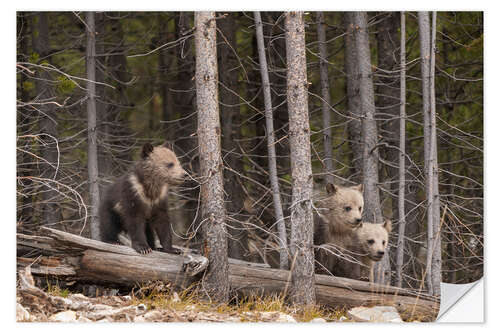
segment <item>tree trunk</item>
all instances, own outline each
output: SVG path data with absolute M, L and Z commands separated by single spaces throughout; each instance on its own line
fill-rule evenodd
M 87 112 L 88 150 L 87 159 L 90 205 L 91 205 L 90 214 L 90 235 L 92 239 L 100 239 L 99 228 L 99 218 L 98 214 L 99 200 L 98 168 L 97 149 L 96 106 L 96 87 L 95 83 L 96 75 L 96 70 L 95 49 L 96 43 L 95 16 L 94 12 L 86 12 L 87 39 L 86 58 L 87 88 Z
M 431 43 L 430 49 L 431 51 L 430 58 L 431 65 L 430 86 L 430 135 L 430 155 L 429 175 L 432 180 L 432 199 L 433 227 L 432 232 L 433 236 L 432 247 L 432 276 L 433 296 L 440 296 L 440 284 L 442 280 L 441 265 L 442 260 L 441 255 L 441 233 L 440 235 L 441 224 L 439 188 L 437 142 L 436 116 L 435 87 L 435 60 L 436 38 L 436 12 L 432 11 L 432 18 Z
M 405 121 L 406 115 L 406 46 L 406 31 L 405 12 L 401 12 L 401 37 L 400 42 L 401 47 L 400 54 L 400 94 L 399 145 L 399 158 L 398 162 L 399 167 L 398 188 L 398 236 L 396 249 L 397 253 L 396 258 L 396 287 L 402 287 L 402 274 L 405 243 L 405 229 L 406 225 L 405 202 L 405 155 L 406 125 Z
M 228 221 L 228 230 L 230 236 L 228 242 L 229 257 L 239 259 L 244 259 L 247 249 L 247 232 L 245 226 L 241 223 L 244 218 L 241 214 L 243 207 L 243 192 L 237 175 L 233 170 L 241 174 L 243 168 L 241 159 L 238 154 L 239 150 L 236 144 L 236 140 L 240 138 L 241 131 L 239 125 L 240 121 L 240 114 L 239 97 L 233 92 L 238 90 L 238 64 L 236 52 L 236 30 L 235 17 L 236 13 L 230 13 L 223 19 L 217 21 L 219 33 L 217 54 L 218 54 L 219 79 L 221 83 L 219 91 L 220 99 L 220 108 L 222 127 L 222 150 L 225 164 L 232 170 L 225 169 L 224 174 L 224 188 L 227 195 L 226 205 L 227 213 L 231 218 Z
M 344 57 L 345 61 L 346 85 L 348 108 L 347 114 L 349 118 L 348 127 L 348 133 L 352 154 L 352 165 L 353 169 L 352 180 L 358 183 L 362 181 L 363 163 L 363 151 L 362 138 L 360 97 L 359 84 L 359 71 L 357 63 L 357 53 L 355 43 L 355 38 L 354 12 L 344 12 L 344 23 L 346 31 L 345 40 L 345 53 Z
M 224 193 L 223 185 L 220 137 L 221 130 L 220 125 L 218 101 L 218 83 L 216 41 L 216 24 L 214 12 L 195 12 L 195 18 L 196 72 L 195 76 L 196 82 L 196 94 L 198 117 L 198 134 L 200 161 L 201 191 L 201 204 L 203 243 L 202 252 L 208 259 L 210 263 L 208 270 L 203 280 L 203 286 L 210 298 L 215 301 L 226 302 L 229 296 L 228 263 L 226 229 L 225 222 L 226 216 L 223 197 Z
M 320 11 L 321 12 L 317 12 L 317 31 L 318 37 L 320 61 L 319 59 L 321 89 L 323 101 L 322 102 L 323 137 L 324 159 L 327 174 L 326 179 L 326 183 L 331 183 L 332 185 L 334 181 L 333 172 L 334 172 L 332 154 L 332 141 L 331 118 L 331 113 L 330 109 L 331 105 L 330 92 L 330 88 L 328 76 L 328 63 L 327 61 L 328 57 L 326 41 L 326 35 L 324 17 L 324 13 Z
M 110 127 L 109 122 L 114 120 L 110 116 L 109 111 L 111 110 L 106 106 L 105 90 L 105 86 L 97 83 L 96 88 L 96 104 L 97 134 L 99 146 L 98 151 L 99 190 L 100 194 L 105 189 L 107 178 L 112 176 L 112 162 L 111 154 L 107 148 L 110 143 Z M 100 70 L 96 63 L 104 64 L 104 57 L 102 56 L 105 52 L 104 44 L 102 40 L 107 28 L 107 22 L 105 21 L 103 13 L 95 13 L 95 21 L 96 25 L 95 29 L 96 33 L 95 55 L 96 65 L 96 70 L 95 74 L 96 82 L 104 82 L 105 78 L 102 67 Z
M 288 251 L 286 230 L 277 172 L 275 143 L 273 117 L 273 111 L 267 62 L 265 52 L 262 22 L 260 12 L 255 11 L 254 15 L 258 48 L 260 68 L 264 97 L 268 152 L 269 170 L 269 174 L 272 192 L 275 216 L 278 231 L 280 260 L 280 268 L 284 269 L 288 268 Z
M 292 279 L 290 296 L 293 303 L 300 304 L 314 304 L 316 297 L 314 287 L 313 225 L 312 202 L 312 174 L 310 150 L 310 130 L 309 126 L 307 80 L 305 48 L 305 37 L 303 12 L 286 12 L 285 18 L 287 65 L 287 100 L 289 112 L 289 128 L 292 183 L 292 203 L 290 207 L 291 219 L 291 269 Z
M 440 229 L 440 209 L 438 185 L 437 142 L 436 134 L 435 111 L 434 73 L 435 59 L 434 51 L 435 45 L 435 15 L 433 12 L 433 29 L 431 34 L 429 18 L 429 12 L 418 12 L 418 17 L 420 44 L 421 60 L 422 90 L 422 101 L 424 120 L 424 148 L 426 179 L 427 219 L 427 246 L 426 269 L 426 281 L 429 293 L 435 295 L 439 295 L 440 291 L 441 273 L 441 248 L 439 231 Z
M 34 102 L 42 104 L 36 107 L 40 110 L 39 130 L 45 143 L 40 146 L 40 156 L 46 161 L 39 161 L 40 165 L 40 177 L 50 179 L 57 179 L 57 168 L 59 157 L 59 153 L 56 148 L 56 142 L 58 135 L 57 131 L 56 114 L 55 106 L 49 102 L 54 96 L 54 92 L 50 82 L 53 80 L 52 75 L 47 71 L 41 69 L 36 71 L 36 78 L 35 82 L 36 96 Z M 37 21 L 33 26 L 33 50 L 39 57 L 40 61 L 48 61 L 50 64 L 50 55 L 51 51 L 50 46 L 48 20 L 48 13 L 44 12 L 39 12 L 33 19 Z M 56 201 L 58 196 L 58 192 L 52 189 L 47 188 L 42 194 L 42 217 L 41 224 L 48 224 L 53 225 L 60 221 Z
M 422 87 L 422 110 L 424 121 L 424 146 L 426 185 L 427 211 L 427 241 L 426 264 L 425 277 L 429 293 L 432 293 L 432 268 L 431 264 L 432 258 L 433 225 L 432 204 L 432 178 L 429 173 L 430 155 L 430 88 L 430 25 L 428 12 L 418 12 L 419 37 L 420 41 L 421 65 Z
M 360 95 L 362 117 L 363 159 L 363 177 L 364 199 L 365 203 L 364 210 L 364 216 L 367 221 L 373 223 L 383 223 L 378 186 L 379 182 L 378 167 L 378 160 L 379 158 L 377 145 L 378 141 L 377 125 L 375 119 L 375 109 L 371 62 L 366 12 L 354 12 L 354 17 L 356 56 L 360 79 L 359 91 Z M 375 274 L 375 281 L 382 283 L 386 283 L 390 281 L 390 272 L 389 255 L 385 255 L 381 262 L 376 265 Z

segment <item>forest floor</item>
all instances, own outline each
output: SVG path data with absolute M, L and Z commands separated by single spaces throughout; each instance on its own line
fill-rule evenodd
M 345 321 L 352 321 L 346 318 L 346 311 L 326 309 L 321 307 L 297 308 L 286 305 L 283 299 L 277 296 L 271 297 L 253 297 L 218 305 L 205 301 L 200 301 L 200 296 L 188 290 L 178 293 L 161 284 L 157 283 L 133 289 L 128 295 L 121 295 L 89 297 L 79 293 L 73 293 L 66 289 L 51 285 L 41 288 L 33 286 L 29 289 L 23 288 L 17 288 L 17 301 L 16 320 L 20 322 L 315 322 L 319 323 Z

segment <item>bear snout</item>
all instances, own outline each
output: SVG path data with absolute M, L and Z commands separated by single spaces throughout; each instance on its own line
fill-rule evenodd
M 385 253 L 385 251 L 378 251 L 377 254 L 378 256 L 382 257 Z

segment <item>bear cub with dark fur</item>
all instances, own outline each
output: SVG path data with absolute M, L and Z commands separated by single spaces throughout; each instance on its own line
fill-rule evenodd
M 122 231 L 127 232 L 131 240 L 131 247 L 141 254 L 149 253 L 155 248 L 153 230 L 157 235 L 161 244 L 163 252 L 178 253 L 172 246 L 172 239 L 171 228 L 168 215 L 168 191 L 170 185 L 178 185 L 184 182 L 188 175 L 179 162 L 174 152 L 167 148 L 166 144 L 154 147 L 147 142 L 142 148 L 141 160 L 137 162 L 132 170 L 121 177 L 106 189 L 99 208 L 100 224 L 100 234 L 102 241 L 110 243 L 119 243 L 118 234 Z

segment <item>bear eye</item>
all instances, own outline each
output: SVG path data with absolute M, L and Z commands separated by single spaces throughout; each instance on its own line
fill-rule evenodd
M 346 212 L 347 212 L 351 211 L 351 207 L 349 206 L 345 207 L 344 208 Z
M 370 243 L 370 245 L 374 244 L 375 241 L 372 239 L 371 239 L 367 241 L 369 245 Z
M 385 239 L 382 243 L 384 246 L 386 243 Z
M 171 163 L 167 163 L 167 168 L 172 168 L 174 165 L 174 163 L 170 162 Z
M 359 209 L 360 213 L 362 211 L 362 207 L 360 205 Z

